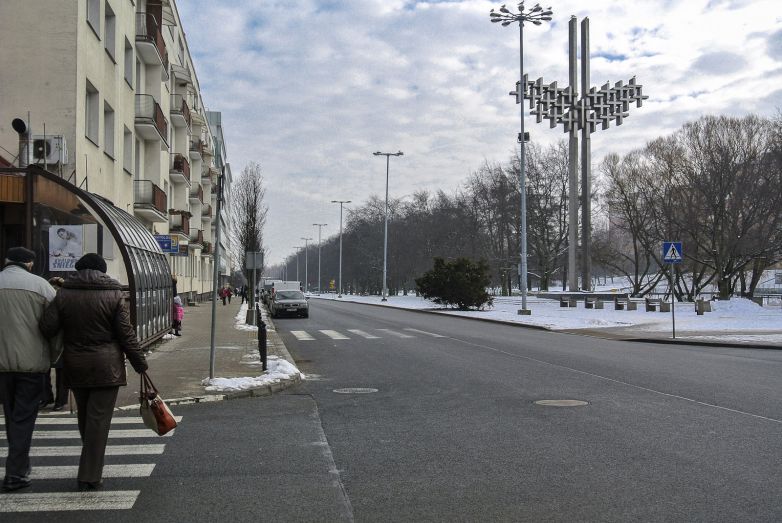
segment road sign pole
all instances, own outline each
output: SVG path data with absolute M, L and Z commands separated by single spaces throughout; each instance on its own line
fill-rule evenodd
M 675 276 L 674 271 L 675 269 L 674 264 L 669 264 L 670 269 L 671 273 L 669 280 L 671 283 L 671 303 L 672 325 L 672 338 L 674 339 L 676 338 L 675 323 L 675 309 L 674 286 L 674 280 Z

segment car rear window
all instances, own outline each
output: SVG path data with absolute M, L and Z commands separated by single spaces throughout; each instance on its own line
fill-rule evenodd
M 277 299 L 304 299 L 304 294 L 299 291 L 279 291 L 275 294 Z

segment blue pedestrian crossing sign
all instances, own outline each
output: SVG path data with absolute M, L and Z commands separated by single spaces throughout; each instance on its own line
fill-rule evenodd
M 682 249 L 682 242 L 663 242 L 663 262 L 672 264 L 679 263 L 683 262 Z

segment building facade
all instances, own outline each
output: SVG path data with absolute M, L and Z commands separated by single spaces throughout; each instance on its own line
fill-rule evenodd
M 24 153 L 30 162 L 56 174 L 73 185 L 109 200 L 113 205 L 135 216 L 146 230 L 171 245 L 167 257 L 172 274 L 178 277 L 178 292 L 193 300 L 208 294 L 212 289 L 216 193 L 222 158 L 216 156 L 216 140 L 209 122 L 182 24 L 174 0 L 3 0 L 0 4 L 0 32 L 4 41 L 0 49 L 0 155 L 8 159 L 18 156 L 20 138 L 10 125 L 14 118 L 23 118 L 31 129 L 31 146 Z M 121 260 L 108 258 L 109 272 L 120 271 Z M 218 123 L 220 146 L 223 151 L 222 121 Z M 223 272 L 230 273 L 230 263 Z

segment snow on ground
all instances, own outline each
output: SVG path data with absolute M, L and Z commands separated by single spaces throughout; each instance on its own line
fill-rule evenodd
M 621 329 L 638 336 L 663 336 L 671 333 L 671 313 L 645 312 L 643 301 L 639 301 L 637 311 L 616 311 L 612 302 L 605 302 L 604 309 L 585 309 L 583 300 L 574 308 L 561 308 L 558 300 L 543 299 L 530 296 L 527 301 L 527 306 L 533 313 L 528 316 L 519 316 L 517 310 L 521 308 L 521 297 L 494 297 L 494 305 L 483 310 L 461 311 L 445 308 L 430 301 L 413 295 L 403 296 L 390 296 L 385 304 L 378 296 L 344 295 L 340 300 L 412 309 L 430 309 L 445 314 L 490 319 L 544 327 L 553 330 L 596 329 Z M 697 317 L 693 303 L 677 303 L 675 314 L 677 337 L 694 337 L 711 336 L 711 339 L 778 343 L 782 341 L 782 310 L 777 306 L 761 307 L 750 300 L 741 298 L 734 298 L 729 301 L 711 301 L 712 311 Z M 322 295 L 320 299 L 337 300 L 336 295 Z
M 257 388 L 297 376 L 302 376 L 299 370 L 293 365 L 286 360 L 275 356 L 269 356 L 268 361 L 268 369 L 264 374 L 254 377 L 223 378 L 205 379 L 201 382 L 207 392 L 228 392 L 245 390 Z
M 235 328 L 238 330 L 255 332 L 259 328 L 255 325 L 250 325 L 246 324 L 246 316 L 249 304 L 245 303 L 240 305 L 240 309 L 235 317 Z M 267 331 L 273 331 L 275 330 L 273 326 L 269 321 L 265 308 L 261 308 L 261 319 L 266 323 Z

